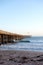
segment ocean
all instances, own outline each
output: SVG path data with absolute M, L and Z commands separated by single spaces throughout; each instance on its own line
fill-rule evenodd
M 5 45 L 7 44 L 4 45 L 1 45 L 0 48 L 0 50 L 18 50 L 31 51 L 38 51 L 43 52 L 43 37 L 41 36 L 35 36 L 37 37 L 33 36 L 35 37 L 25 38 L 21 40 L 27 41 L 31 41 L 29 42 L 19 42 L 15 44 L 14 43 L 10 44 Z

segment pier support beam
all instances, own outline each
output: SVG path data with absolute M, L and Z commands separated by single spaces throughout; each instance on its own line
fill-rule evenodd
M 4 43 L 3 39 L 3 35 L 1 35 L 1 43 L 3 44 Z
M 1 34 L 0 36 L 0 40 L 1 44 L 7 43 L 7 38 L 8 40 L 7 35 Z

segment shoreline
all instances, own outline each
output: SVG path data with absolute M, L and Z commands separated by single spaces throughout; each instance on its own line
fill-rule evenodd
M 30 51 L 22 51 L 10 50 L 0 50 L 0 65 L 43 65 L 43 52 Z

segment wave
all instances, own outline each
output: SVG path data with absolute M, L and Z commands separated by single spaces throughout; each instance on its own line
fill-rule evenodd
M 19 41 L 22 42 L 26 42 L 27 43 L 31 41 L 26 40 L 24 41 Z

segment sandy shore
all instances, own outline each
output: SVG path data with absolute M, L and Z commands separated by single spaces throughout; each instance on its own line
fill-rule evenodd
M 43 53 L 41 52 L 37 52 L 25 51 L 0 51 L 0 65 L 43 65 Z

